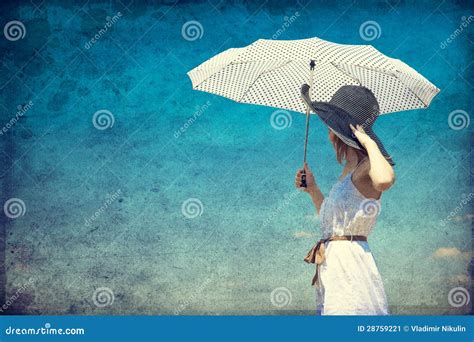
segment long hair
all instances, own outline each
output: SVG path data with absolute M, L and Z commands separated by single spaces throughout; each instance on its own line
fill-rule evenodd
M 342 162 L 346 159 L 347 151 L 349 147 L 349 145 L 348 145 L 335 134 L 334 135 L 334 141 L 332 142 L 336 152 L 336 158 L 338 162 L 338 163 L 342 164 Z M 366 156 L 367 154 L 365 150 L 356 150 L 358 154 L 362 157 L 362 156 Z

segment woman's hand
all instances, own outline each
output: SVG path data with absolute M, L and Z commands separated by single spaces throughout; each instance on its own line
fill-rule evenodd
M 358 140 L 363 147 L 365 148 L 372 143 L 375 143 L 374 140 L 367 135 L 364 129 L 361 125 L 356 125 L 356 127 L 355 127 L 351 124 L 350 123 L 350 127 L 354 135 Z
M 324 197 L 316 183 L 314 176 L 307 163 L 305 163 L 304 168 L 297 171 L 295 178 L 295 187 L 302 190 L 310 195 L 311 198 L 316 209 L 317 214 L 319 214 Z M 306 187 L 302 187 L 303 171 L 305 176 L 306 182 Z
M 307 163 L 304 163 L 304 168 L 297 171 L 295 178 L 295 187 L 304 191 L 308 193 L 314 193 L 316 189 L 316 184 L 314 176 Z M 305 175 L 306 179 L 306 187 L 302 187 L 302 183 L 303 175 Z
M 357 125 L 357 129 L 350 123 L 350 127 L 356 137 L 367 152 L 370 163 L 370 167 L 368 171 L 368 174 L 372 182 L 372 185 L 374 189 L 380 192 L 386 191 L 388 189 L 392 186 L 395 180 L 395 176 L 393 168 L 382 154 L 376 142 L 367 135 L 361 125 Z

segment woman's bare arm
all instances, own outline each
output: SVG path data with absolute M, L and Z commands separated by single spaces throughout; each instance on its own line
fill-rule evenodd
M 395 180 L 395 176 L 393 168 L 388 162 L 381 152 L 376 143 L 368 136 L 359 124 L 356 129 L 354 126 L 350 125 L 351 128 L 359 141 L 367 151 L 370 162 L 370 167 L 368 170 L 368 174 L 372 182 L 373 187 L 378 191 L 382 192 L 390 188 L 393 184 Z

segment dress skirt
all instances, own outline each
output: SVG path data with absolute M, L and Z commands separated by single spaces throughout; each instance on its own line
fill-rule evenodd
M 318 315 L 388 315 L 388 305 L 383 283 L 374 258 L 366 241 L 326 241 L 325 260 L 319 267 L 319 280 L 316 286 L 316 305 Z

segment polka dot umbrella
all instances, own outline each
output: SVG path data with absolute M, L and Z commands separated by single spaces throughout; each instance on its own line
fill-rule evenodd
M 328 101 L 339 88 L 346 85 L 360 85 L 370 89 L 377 99 L 380 109 L 380 114 L 427 107 L 440 90 L 411 67 L 399 60 L 388 57 L 370 45 L 348 45 L 332 43 L 318 38 L 297 40 L 272 40 L 260 39 L 246 47 L 229 49 L 215 56 L 188 72 L 194 89 L 220 95 L 239 102 L 270 106 L 307 114 L 305 150 L 305 160 L 306 156 L 307 135 L 310 111 L 302 100 L 300 90 L 303 83 L 310 84 L 310 96 L 313 101 Z

